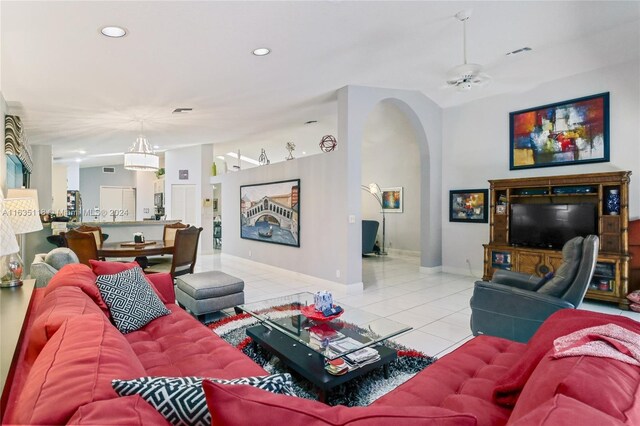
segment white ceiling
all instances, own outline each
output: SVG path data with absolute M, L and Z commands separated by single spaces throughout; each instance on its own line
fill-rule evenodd
M 70 158 L 83 157 L 83 165 L 112 164 L 123 161 L 121 156 L 103 156 L 126 151 L 137 135 L 140 119 L 144 119 L 145 133 L 151 143 L 165 149 L 184 145 L 219 143 L 224 150 L 243 148 L 243 154 L 257 159 L 262 146 L 275 161 L 286 155 L 285 142 L 295 141 L 298 155 L 304 150 L 318 152 L 317 145 L 323 135 L 336 132 L 336 90 L 348 84 L 422 91 L 444 108 L 501 93 L 525 90 L 547 81 L 638 58 L 640 50 L 640 1 L 533 2 L 321 1 L 276 2 L 96 1 L 1 1 L 0 6 L 1 71 L 0 88 L 12 111 L 22 116 L 31 144 L 52 144 L 54 157 Z M 442 87 L 448 70 L 462 62 L 462 26 L 452 15 L 466 7 L 474 10 L 468 25 L 468 61 L 483 64 L 493 79 L 490 85 L 464 94 Z M 109 39 L 99 34 L 102 25 L 121 25 L 130 32 L 123 39 Z M 254 57 L 250 51 L 263 45 L 273 49 L 267 57 Z M 534 51 L 506 58 L 505 53 L 528 45 Z M 184 115 L 171 115 L 175 107 L 192 107 L 194 112 Z M 318 120 L 317 125 L 305 126 L 307 120 Z

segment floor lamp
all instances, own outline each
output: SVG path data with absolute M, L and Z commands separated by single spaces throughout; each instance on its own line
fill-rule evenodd
M 368 192 L 376 199 L 380 206 L 383 218 L 382 233 L 382 246 L 379 255 L 387 255 L 385 248 L 386 221 L 385 211 L 382 198 L 382 191 L 380 187 L 377 183 L 372 183 L 367 186 L 361 185 L 362 189 Z
M 0 287 L 14 287 L 21 284 L 19 279 L 23 271 L 15 269 L 20 267 L 16 264 L 16 256 L 19 258 L 18 252 L 20 251 L 14 232 L 5 209 L 4 198 L 0 190 Z M 16 272 L 19 272 L 19 276 L 16 278 Z

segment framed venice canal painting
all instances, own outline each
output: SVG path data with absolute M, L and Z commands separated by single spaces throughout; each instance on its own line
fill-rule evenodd
M 601 162 L 609 162 L 609 92 L 556 103 L 510 113 L 510 170 Z
M 240 186 L 240 202 L 241 238 L 277 244 L 299 247 L 300 220 L 300 179 Z

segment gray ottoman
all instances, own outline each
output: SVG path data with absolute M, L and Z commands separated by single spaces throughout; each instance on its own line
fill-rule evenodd
M 205 314 L 236 306 L 244 303 L 244 280 L 237 278 L 219 271 L 208 271 L 199 273 L 182 275 L 176 278 L 176 299 L 181 306 L 185 307 L 200 319 L 203 319 Z

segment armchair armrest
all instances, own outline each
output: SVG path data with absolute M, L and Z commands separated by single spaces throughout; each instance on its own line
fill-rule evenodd
M 527 290 L 532 290 L 536 289 L 542 279 L 542 278 L 535 275 L 526 274 L 507 270 L 496 270 L 490 282 L 507 285 Z
M 36 261 L 31 264 L 30 271 L 30 276 L 36 280 L 35 288 L 39 288 L 42 287 L 46 287 L 51 279 L 58 271 L 50 265 L 42 261 L 38 261 L 38 257 L 36 255 Z
M 476 281 L 472 298 L 470 303 L 472 308 L 488 309 L 503 313 L 511 316 L 525 318 L 545 318 L 560 309 L 567 308 L 576 308 L 573 304 L 557 297 L 528 290 L 492 282 Z
M 176 299 L 173 280 L 170 273 L 155 273 L 151 274 L 146 274 L 146 278 L 150 280 L 156 288 L 169 303 L 175 303 Z
M 474 335 L 487 334 L 521 342 L 527 342 L 545 320 L 556 311 L 566 308 L 574 308 L 574 305 L 567 301 L 559 298 L 511 286 L 490 282 L 476 281 L 473 294 L 470 303 L 472 312 L 471 321 L 471 328 Z

